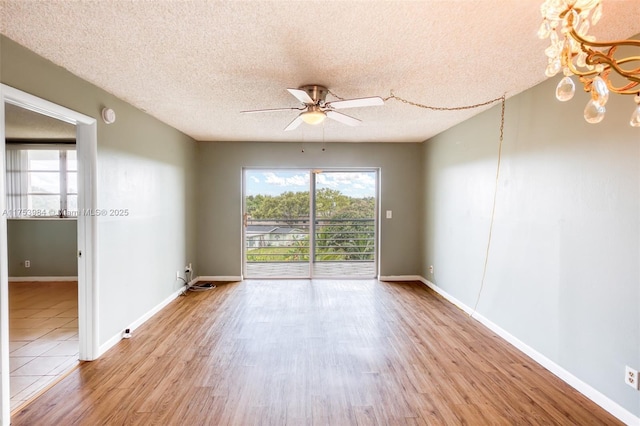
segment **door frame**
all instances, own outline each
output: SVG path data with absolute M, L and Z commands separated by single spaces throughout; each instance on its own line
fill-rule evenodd
M 241 221 L 242 234 L 241 251 L 242 278 L 246 279 L 246 229 L 244 225 L 244 219 L 246 211 L 246 194 L 247 186 L 246 171 L 276 171 L 280 170 L 285 171 L 297 171 L 309 173 L 310 208 L 309 221 L 309 277 L 273 277 L 273 279 L 314 279 L 315 237 L 315 230 L 316 214 L 315 207 L 316 199 L 315 195 L 316 191 L 316 174 L 326 172 L 328 173 L 333 172 L 372 172 L 376 175 L 374 216 L 375 238 L 374 264 L 375 278 L 379 277 L 379 263 L 380 237 L 381 230 L 379 208 L 380 210 L 380 187 L 381 171 L 380 167 L 292 167 L 242 167 Z M 346 277 L 321 277 L 326 279 L 341 278 Z M 359 279 L 359 277 L 347 278 L 352 279 Z
M 99 353 L 98 338 L 98 315 L 97 216 L 90 214 L 97 209 L 97 120 L 93 118 L 1 83 L 0 89 L 0 160 L 2 167 L 0 177 L 0 211 L 6 210 L 5 103 L 11 104 L 47 116 L 72 124 L 76 126 L 76 146 L 78 162 L 78 214 L 77 218 L 78 280 L 78 303 L 79 359 L 88 361 L 96 359 Z M 3 215 L 0 225 L 0 266 L 0 391 L 2 424 L 10 424 L 10 394 L 8 277 L 7 217 Z

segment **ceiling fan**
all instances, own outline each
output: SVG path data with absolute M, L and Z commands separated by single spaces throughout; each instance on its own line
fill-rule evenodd
M 326 117 L 331 119 L 350 126 L 356 126 L 360 124 L 361 120 L 336 111 L 338 109 L 384 105 L 384 100 L 379 97 L 371 97 L 341 100 L 326 102 L 326 96 L 329 92 L 326 87 L 319 85 L 306 85 L 296 89 L 287 89 L 303 106 L 296 108 L 279 108 L 241 111 L 241 113 L 257 113 L 296 110 L 302 112 L 283 130 L 288 131 L 295 129 L 303 122 L 314 125 L 322 123 Z

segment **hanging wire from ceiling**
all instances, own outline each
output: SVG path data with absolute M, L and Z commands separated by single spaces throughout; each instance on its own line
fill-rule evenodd
M 489 225 L 488 237 L 483 269 L 482 277 L 479 290 L 477 296 L 473 309 L 469 316 L 473 316 L 476 312 L 481 296 L 484 287 L 490 252 L 497 200 L 497 196 L 500 176 L 502 151 L 504 137 L 505 105 L 506 98 L 504 94 L 500 99 L 501 101 L 501 111 L 500 132 L 497 157 L 497 162 L 492 207 Z
M 504 99 L 506 95 L 501 96 L 487 101 L 475 104 L 452 107 L 448 107 L 432 106 L 423 104 L 405 99 L 394 94 L 394 90 L 390 90 L 390 95 L 386 97 L 382 98 L 385 102 L 391 99 L 393 99 L 406 104 L 417 107 L 437 111 L 452 111 L 473 109 L 478 108 L 492 104 L 500 101 Z M 339 100 L 345 100 L 345 98 L 339 96 L 335 94 L 335 93 L 328 89 L 327 92 L 331 95 Z
M 493 104 L 503 99 L 503 96 L 489 100 L 485 102 L 469 105 L 454 107 L 439 107 L 426 105 L 411 101 L 405 99 L 397 96 L 391 90 L 389 97 L 383 98 L 384 102 L 390 99 L 394 99 L 403 103 L 411 105 L 417 107 L 431 110 L 440 111 L 452 111 L 473 109 Z
M 483 271 L 479 289 L 477 295 L 472 311 L 469 315 L 473 317 L 477 310 L 485 284 L 491 246 L 499 185 L 501 165 L 501 161 L 504 136 L 506 93 L 499 97 L 483 102 L 475 104 L 453 107 L 443 107 L 431 106 L 407 100 L 395 95 L 391 89 L 390 96 L 383 98 L 385 102 L 390 99 L 394 99 L 403 103 L 420 108 L 438 111 L 451 111 L 472 109 L 490 105 L 497 102 L 501 102 L 501 113 L 499 133 L 499 138 L 495 179 L 492 205 L 487 242 L 484 259 Z M 327 92 L 339 100 L 345 100 L 338 96 L 330 90 Z
M 506 102 L 506 93 L 499 97 L 483 102 L 475 104 L 452 107 L 445 107 L 431 106 L 408 100 L 395 95 L 392 89 L 388 97 L 382 98 L 385 102 L 388 100 L 393 99 L 412 106 L 437 111 L 452 111 L 474 109 L 493 104 L 497 102 L 501 102 L 501 113 L 496 171 L 492 204 L 487 243 L 482 276 L 477 296 L 472 310 L 469 315 L 473 316 L 476 312 L 484 287 L 488 265 L 491 246 L 496 208 L 501 166 L 502 149 L 504 140 L 505 106 Z M 328 90 L 328 93 L 339 100 L 345 99 Z

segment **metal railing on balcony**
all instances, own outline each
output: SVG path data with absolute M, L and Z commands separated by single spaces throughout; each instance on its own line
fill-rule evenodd
M 375 252 L 375 223 L 374 219 L 317 219 L 315 229 L 315 262 L 334 261 L 373 261 Z
M 268 264 L 269 270 L 277 274 L 278 263 L 284 271 L 288 265 L 299 263 L 309 263 L 313 252 L 313 262 L 317 264 L 325 263 L 320 269 L 327 271 L 324 275 L 331 275 L 331 271 L 341 270 L 340 275 L 348 275 L 348 264 L 362 263 L 361 267 L 351 269 L 359 271 L 356 275 L 374 276 L 376 236 L 374 219 L 319 219 L 315 220 L 315 245 L 311 251 L 310 227 L 308 219 L 297 220 L 279 219 L 248 219 L 245 231 L 245 259 L 248 269 L 256 270 L 257 264 Z M 339 264 L 339 269 L 333 268 Z

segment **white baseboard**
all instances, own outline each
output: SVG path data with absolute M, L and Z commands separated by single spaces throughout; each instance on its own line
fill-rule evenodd
M 399 281 L 422 281 L 422 277 L 418 275 L 394 275 L 390 276 L 382 276 L 378 277 L 379 281 L 386 281 L 390 282 Z
M 185 292 L 185 286 L 183 286 L 174 292 L 164 300 L 140 317 L 127 327 L 131 333 L 145 322 L 175 299 Z M 98 358 L 118 343 L 124 337 L 122 337 L 124 330 L 113 336 L 100 346 L 98 350 Z M 188 283 L 191 285 L 197 281 L 197 278 Z
M 640 417 L 636 416 L 588 384 L 584 382 L 541 353 L 526 344 L 482 315 L 478 313 L 443 290 L 433 283 L 423 277 L 419 277 L 419 280 L 453 304 L 465 312 L 519 350 L 534 360 L 555 375 L 598 405 L 626 424 L 631 425 L 640 425 Z
M 75 276 L 30 276 L 26 277 L 9 277 L 8 280 L 10 282 L 64 282 L 77 281 L 79 277 Z
M 241 276 L 199 276 L 197 280 L 198 281 L 225 281 L 234 282 L 241 281 L 243 280 Z
M 466 313 L 471 316 L 473 314 L 473 310 L 469 307 L 431 282 L 422 277 L 418 280 L 422 282 L 434 291 L 442 296 L 447 300 L 462 310 Z

